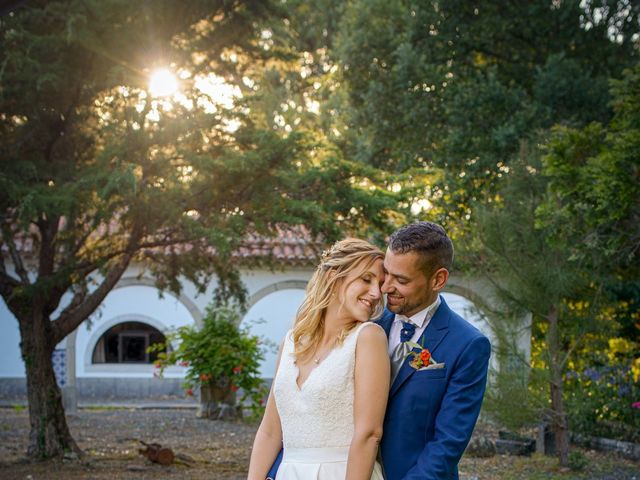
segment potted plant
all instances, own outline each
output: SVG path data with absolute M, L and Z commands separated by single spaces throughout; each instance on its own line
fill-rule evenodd
M 199 416 L 213 419 L 234 418 L 242 415 L 243 411 L 248 411 L 252 417 L 260 417 L 264 408 L 264 400 L 267 390 L 259 374 L 259 366 L 264 357 L 265 347 L 259 337 L 251 335 L 246 329 L 239 327 L 241 317 L 237 309 L 217 306 L 207 308 L 202 327 L 186 326 L 166 334 L 166 342 L 152 345 L 148 350 L 158 352 L 158 359 L 155 363 L 157 376 L 162 376 L 165 368 L 171 365 L 179 365 L 188 368 L 183 386 L 187 395 L 194 395 L 195 392 L 200 391 L 200 405 Z

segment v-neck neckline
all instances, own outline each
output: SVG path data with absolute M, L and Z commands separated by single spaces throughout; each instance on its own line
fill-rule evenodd
M 302 391 L 313 375 L 315 371 L 323 365 L 333 354 L 337 349 L 341 347 L 342 346 L 334 346 L 329 352 L 326 357 L 313 368 L 311 370 L 304 381 L 300 386 L 299 382 L 300 374 L 300 369 L 294 360 L 294 365 L 296 369 L 297 373 L 294 380 L 298 392 Z

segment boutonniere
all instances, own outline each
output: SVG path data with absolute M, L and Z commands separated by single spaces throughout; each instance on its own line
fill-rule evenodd
M 432 364 L 436 364 L 437 363 L 432 356 L 430 351 L 422 345 L 412 342 L 407 342 L 413 349 L 417 348 L 421 350 L 418 353 L 414 350 L 410 351 L 407 356 L 412 356 L 413 358 L 410 362 L 410 366 L 415 369 L 418 370 Z

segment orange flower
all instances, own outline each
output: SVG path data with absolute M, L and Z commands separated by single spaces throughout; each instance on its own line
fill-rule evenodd
M 235 385 L 231 385 L 231 387 L 230 387 L 233 392 L 237 391 L 239 388 L 239 387 Z
M 237 366 L 233 368 L 233 372 L 236 373 L 240 373 L 242 369 L 242 366 Z
M 187 396 L 193 396 L 193 390 L 189 388 L 190 389 L 187 389 L 185 393 L 186 393 Z
M 210 380 L 211 379 L 211 375 L 205 374 L 203 373 L 202 375 L 201 373 L 199 377 L 201 381 L 206 382 Z
M 425 366 L 430 364 L 429 363 L 431 358 L 431 354 L 428 349 L 424 348 L 420 354 L 420 358 Z

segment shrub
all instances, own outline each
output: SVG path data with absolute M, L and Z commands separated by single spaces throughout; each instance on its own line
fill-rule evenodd
M 568 461 L 569 469 L 576 471 L 580 471 L 584 469 L 589 463 L 588 459 L 582 452 L 577 450 L 574 450 L 569 453 Z
M 589 357 L 585 359 L 590 366 L 582 368 L 581 371 L 570 371 L 565 375 L 567 400 L 567 409 L 571 429 L 584 434 L 618 439 L 623 441 L 640 442 L 640 408 L 634 408 L 634 404 L 640 399 L 640 387 L 635 344 L 618 339 L 610 339 L 608 349 L 604 351 L 595 352 Z
M 187 373 L 183 385 L 188 395 L 193 395 L 195 389 L 213 388 L 229 389 L 225 398 L 234 399 L 237 391 L 241 395 L 240 402 L 242 408 L 250 410 L 252 418 L 262 416 L 266 389 L 259 375 L 259 366 L 264 357 L 265 348 L 259 337 L 250 335 L 248 331 L 238 326 L 241 318 L 237 310 L 226 307 L 209 307 L 206 312 L 201 330 L 191 326 L 182 327 L 166 334 L 167 342 L 151 345 L 149 351 L 159 351 L 155 365 L 158 370 L 157 375 L 161 376 L 167 366 L 176 365 L 187 367 Z M 167 354 L 161 351 L 166 348 Z

